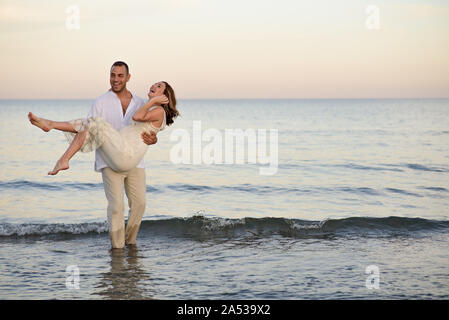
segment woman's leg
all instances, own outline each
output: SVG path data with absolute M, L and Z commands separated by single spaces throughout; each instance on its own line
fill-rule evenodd
M 67 132 L 78 133 L 70 122 L 59 122 L 46 119 L 37 117 L 37 116 L 30 112 L 29 111 L 28 117 L 31 123 L 32 124 L 40 128 L 45 132 L 52 130 L 50 129 L 54 129 Z
M 55 175 L 61 170 L 65 170 L 69 168 L 69 161 L 81 148 L 86 138 L 87 132 L 87 130 L 82 130 L 84 131 L 79 131 L 76 135 L 74 139 L 66 151 L 62 156 L 57 162 L 53 170 L 49 172 L 48 171 L 48 175 Z

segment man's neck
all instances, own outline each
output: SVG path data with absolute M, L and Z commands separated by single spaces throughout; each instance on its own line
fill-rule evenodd
M 124 89 L 118 92 L 116 92 L 112 91 L 117 95 L 118 98 L 125 98 L 130 96 L 131 94 L 127 88 L 124 88 Z

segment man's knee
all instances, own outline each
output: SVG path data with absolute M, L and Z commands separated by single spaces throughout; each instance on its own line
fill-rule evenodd
M 107 209 L 108 213 L 109 213 L 115 216 L 116 215 L 120 215 L 124 213 L 124 207 L 123 198 L 122 200 L 118 199 L 110 199 L 112 200 L 108 200 L 108 207 Z
M 110 210 L 115 211 L 119 211 L 124 210 L 123 195 L 124 178 L 121 174 L 116 173 L 109 168 L 105 168 L 102 170 L 104 189 L 105 193 L 108 203 L 108 211 Z
M 143 214 L 145 210 L 146 204 L 145 197 L 142 198 L 134 199 L 131 201 L 130 202 L 130 210 L 134 213 Z

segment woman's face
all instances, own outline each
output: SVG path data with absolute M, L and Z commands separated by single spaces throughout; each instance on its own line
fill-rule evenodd
M 164 90 L 166 89 L 166 86 L 164 82 L 160 82 L 153 84 L 150 88 L 148 93 L 148 97 L 151 99 L 153 97 L 159 96 L 164 94 Z

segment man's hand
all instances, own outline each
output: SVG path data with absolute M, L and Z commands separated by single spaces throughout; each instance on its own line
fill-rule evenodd
M 157 138 L 156 134 L 152 131 L 148 132 L 143 132 L 141 135 L 142 138 L 144 143 L 148 145 L 151 145 L 156 143 L 157 142 Z

